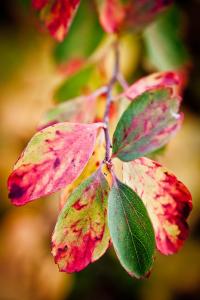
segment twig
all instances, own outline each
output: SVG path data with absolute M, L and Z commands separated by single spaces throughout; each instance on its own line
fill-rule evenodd
M 109 132 L 109 128 L 108 130 L 109 124 L 109 118 L 110 108 L 112 100 L 112 90 L 113 86 L 117 80 L 117 78 L 119 71 L 119 51 L 118 40 L 114 43 L 115 59 L 115 63 L 112 77 L 109 83 L 107 88 L 107 92 L 106 107 L 104 116 L 103 120 L 106 126 L 104 129 L 105 135 L 106 148 L 105 159 L 105 163 L 106 163 L 108 168 L 111 168 L 111 159 L 110 154 L 111 142 Z
M 88 98 L 93 97 L 91 98 L 96 98 L 103 94 L 107 93 L 108 87 L 107 86 L 103 86 L 100 88 L 95 90 L 92 94 L 88 95 Z
M 120 84 L 125 91 L 129 86 L 122 73 L 120 71 L 117 75 L 117 79 Z

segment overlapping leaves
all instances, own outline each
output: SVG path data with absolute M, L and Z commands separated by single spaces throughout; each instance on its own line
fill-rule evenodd
M 163 1 L 165 0 L 144 0 L 146 1 L 128 0 L 125 1 L 121 0 L 96 0 L 97 7 L 99 11 L 99 16 L 100 22 L 104 30 L 109 33 L 115 33 L 121 31 L 122 28 L 128 28 L 135 29 L 140 28 L 153 20 L 157 14 L 170 5 L 174 0 Z M 80 0 L 33 0 L 33 5 L 35 9 L 42 12 L 41 17 L 52 36 L 59 41 L 63 41 L 64 38 L 67 33 L 76 12 L 80 4 Z
M 176 253 L 182 245 L 188 234 L 188 226 L 186 221 L 192 208 L 192 202 L 190 193 L 183 183 L 182 183 L 169 171 L 158 163 L 147 158 L 142 157 L 131 162 L 123 164 L 123 176 L 124 182 L 136 192 L 141 198 L 146 207 L 153 225 L 156 237 L 156 245 L 158 250 L 165 255 Z
M 36 133 L 17 162 L 8 181 L 9 195 L 13 203 L 17 205 L 22 205 L 30 201 L 63 188 L 60 214 L 54 232 L 52 240 L 52 252 L 60 270 L 66 272 L 72 272 L 79 271 L 102 256 L 111 242 L 122 265 L 131 276 L 140 277 L 146 276 L 152 268 L 155 246 L 164 254 L 171 254 L 179 250 L 187 236 L 188 231 L 187 218 L 192 207 L 191 196 L 186 187 L 172 174 L 159 164 L 142 156 L 160 148 L 167 143 L 180 126 L 182 119 L 179 109 L 181 99 L 178 95 L 180 90 L 178 74 L 171 72 L 153 74 L 140 80 L 125 90 L 123 94 L 115 97 L 114 101 L 125 97 L 131 101 L 120 119 L 113 135 L 112 160 L 117 157 L 123 161 L 123 183 L 118 180 L 113 170 L 104 171 L 105 163 L 102 156 L 104 141 L 99 134 L 98 147 L 96 141 L 100 127 L 105 129 L 105 123 L 94 123 L 96 116 L 95 108 L 97 104 L 95 97 L 83 97 L 59 105 L 47 114 L 41 126 L 45 128 Z M 90 121 L 92 124 L 83 124 Z

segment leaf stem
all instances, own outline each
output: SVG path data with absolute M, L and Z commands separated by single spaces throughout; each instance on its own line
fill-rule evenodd
M 120 84 L 125 91 L 129 86 L 129 85 L 125 79 L 122 73 L 119 72 L 117 75 L 117 79 Z
M 108 168 L 110 169 L 112 165 L 111 161 L 110 152 L 111 145 L 111 141 L 109 133 L 109 118 L 110 110 L 112 99 L 112 89 L 114 85 L 117 80 L 119 71 L 119 44 L 117 39 L 114 44 L 115 58 L 115 63 L 112 77 L 109 82 L 107 88 L 107 92 L 106 105 L 105 112 L 103 120 L 106 126 L 104 129 L 106 146 L 105 160 L 105 164 L 106 162 Z

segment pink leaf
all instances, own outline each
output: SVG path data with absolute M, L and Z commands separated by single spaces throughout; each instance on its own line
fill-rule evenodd
M 154 228 L 156 236 L 156 242 L 158 250 L 162 253 L 166 255 L 175 253 L 180 249 L 188 235 L 188 226 L 186 222 L 188 216 L 192 208 L 192 199 L 190 193 L 183 183 L 180 182 L 173 174 L 156 162 L 144 157 L 142 157 L 131 162 L 123 164 L 123 175 L 125 183 L 129 185 L 141 198 L 146 206 L 148 212 Z
M 118 32 L 122 25 L 124 21 L 125 15 L 125 10 L 119 0 L 113 0 L 107 1 L 109 0 L 102 0 L 104 1 L 99 1 L 100 5 L 99 4 L 100 16 L 100 22 L 102 26 L 106 32 L 111 33 Z
M 123 28 L 137 28 L 142 26 L 151 22 L 158 13 L 164 9 L 170 4 L 173 3 L 173 0 L 163 1 L 165 0 L 143 0 L 139 1 L 135 0 L 129 0 L 125 1 L 121 0 L 97 0 L 100 16 L 100 21 L 105 31 L 109 33 L 119 32 Z
M 23 205 L 35 199 L 54 192 L 64 187 L 74 181 L 80 174 L 86 165 L 94 149 L 98 129 L 103 125 L 102 123 L 90 124 L 84 124 L 68 123 L 66 122 L 47 127 L 35 134 L 28 144 L 26 148 L 17 162 L 14 167 L 14 170 L 8 180 L 9 197 L 14 205 Z
M 178 95 L 180 88 L 181 83 L 181 79 L 178 72 L 165 71 L 167 72 L 162 72 L 154 73 L 148 76 L 142 78 L 137 81 L 128 88 L 123 95 L 124 96 L 132 100 L 136 98 L 138 96 L 142 94 L 142 93 L 155 88 L 161 88 L 170 87 L 172 91 L 172 96 Z
M 63 40 L 68 31 L 72 21 L 74 17 L 80 3 L 80 0 L 33 0 L 33 6 L 38 10 L 44 9 L 44 13 L 42 17 L 44 21 L 45 25 L 48 29 L 50 33 L 56 40 L 61 41 Z

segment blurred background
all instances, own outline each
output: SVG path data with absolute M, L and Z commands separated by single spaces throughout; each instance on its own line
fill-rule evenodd
M 150 278 L 139 281 L 130 277 L 120 265 L 111 249 L 97 262 L 78 274 L 68 275 L 59 273 L 50 252 L 51 235 L 58 213 L 59 193 L 18 208 L 11 206 L 7 196 L 6 180 L 17 158 L 35 131 L 45 111 L 55 103 L 74 96 L 86 90 L 86 85 L 95 86 L 88 72 L 79 72 L 83 63 L 95 50 L 98 46 L 107 44 L 106 38 L 98 23 L 95 9 L 90 1 L 83 1 L 68 36 L 59 46 L 40 24 L 39 18 L 32 8 L 29 0 L 1 1 L 0 8 L 0 300 L 80 300 L 142 299 L 167 300 L 193 300 L 200 299 L 200 133 L 200 24 L 199 20 L 200 0 L 175 1 L 175 5 L 162 15 L 141 34 L 125 34 L 122 38 L 122 69 L 128 81 L 154 71 L 176 69 L 183 73 L 185 87 L 183 107 L 185 121 L 182 129 L 169 145 L 159 160 L 176 174 L 189 188 L 193 196 L 194 208 L 189 221 L 191 230 L 189 238 L 180 252 L 173 256 L 165 257 L 158 254 Z M 76 83 L 75 88 L 69 78 L 73 76 Z M 107 68 L 109 74 L 109 61 Z

